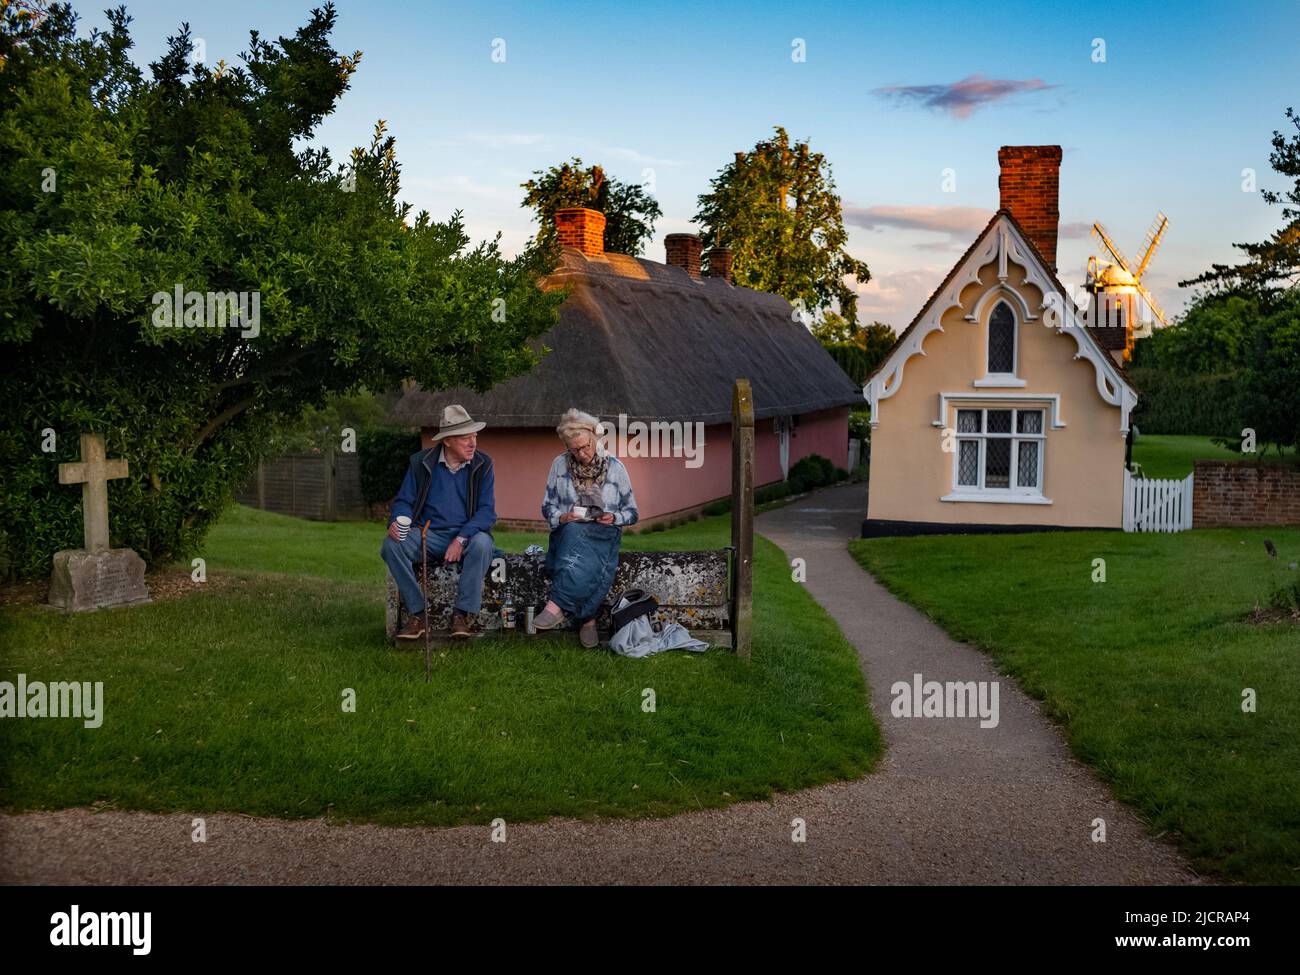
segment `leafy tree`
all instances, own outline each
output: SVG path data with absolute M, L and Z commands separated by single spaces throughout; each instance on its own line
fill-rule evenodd
M 1245 253 L 1248 259 L 1239 265 L 1214 264 L 1210 270 L 1195 278 L 1179 283 L 1183 286 L 1205 284 L 1214 289 L 1266 292 L 1281 286 L 1300 286 L 1300 113 L 1289 107 L 1285 112 L 1288 122 L 1298 131 L 1288 138 L 1281 132 L 1275 130 L 1271 142 L 1270 164 L 1279 175 L 1293 179 L 1294 183 L 1290 189 L 1282 192 L 1263 189 L 1261 195 L 1267 204 L 1280 206 L 1285 224 L 1267 240 L 1259 243 L 1243 243 L 1233 245 Z
M 828 311 L 823 316 L 821 321 L 812 326 L 812 333 L 825 345 L 849 345 L 865 350 L 877 365 L 893 346 L 897 337 L 892 327 L 885 323 L 877 321 L 864 325 L 852 323 L 836 312 Z
M 1252 428 L 1261 447 L 1292 448 L 1300 444 L 1300 115 L 1288 107 L 1286 117 L 1298 132 L 1288 139 L 1280 132 L 1273 133 L 1270 161 L 1276 173 L 1296 180 L 1286 193 L 1264 190 L 1261 194 L 1269 205 L 1279 205 L 1286 224 L 1264 243 L 1234 245 L 1246 253 L 1247 261 L 1237 265 L 1217 265 L 1183 285 L 1204 285 L 1179 321 L 1137 344 L 1134 366 L 1153 368 L 1181 376 L 1222 377 L 1231 392 L 1226 407 L 1232 418 L 1233 435 L 1219 441 L 1238 450 L 1242 444 L 1236 430 Z
M 695 221 L 702 226 L 705 253 L 717 246 L 731 250 L 733 283 L 778 294 L 792 302 L 801 302 L 810 313 L 828 309 L 834 304 L 849 323 L 856 323 L 856 291 L 844 281 L 849 275 L 864 285 L 871 277 L 867 265 L 846 253 L 847 233 L 843 225 L 841 200 L 835 192 L 830 166 L 822 154 L 812 152 L 806 141 L 791 145 L 785 129 L 776 126 L 774 139 L 758 143 L 749 153 L 740 153 L 711 181 L 712 191 L 699 197 Z
M 1300 287 L 1291 287 L 1262 306 L 1260 315 L 1252 324 L 1242 359 L 1238 413 L 1242 427 L 1254 428 L 1259 444 L 1294 449 L 1300 447 Z M 1240 448 L 1240 440 L 1229 441 L 1229 445 Z
M 821 321 L 812 326 L 812 332 L 841 367 L 857 384 L 865 383 L 867 378 L 880 364 L 893 346 L 897 337 L 892 328 L 886 324 L 878 321 L 864 326 L 852 324 L 834 311 L 825 312 Z
M 397 389 L 380 397 L 363 389 L 353 393 L 332 395 L 323 405 L 306 409 L 293 425 L 276 431 L 273 452 L 277 454 L 314 452 L 323 451 L 330 446 L 339 449 L 341 442 L 341 431 L 350 428 L 361 442 L 370 430 L 387 426 L 389 411 L 401 394 Z
M 604 244 L 606 251 L 638 256 L 652 235 L 654 222 L 663 215 L 659 203 L 639 185 L 623 183 L 608 176 L 598 164 L 585 169 L 581 158 L 573 157 L 569 162 L 534 172 L 534 177 L 520 185 L 527 191 L 523 203 L 535 210 L 539 227 L 536 238 L 537 244 L 544 247 L 554 247 L 557 238 L 554 217 L 556 210 L 568 207 L 584 207 L 602 212 L 606 218 Z
M 1205 375 L 1229 372 L 1241 367 L 1249 339 L 1250 323 L 1259 318 L 1261 297 L 1240 293 L 1225 292 L 1199 294 L 1175 323 L 1155 330 L 1150 336 L 1135 343 L 1132 368 L 1160 368 L 1183 374 Z
M 294 35 L 269 42 L 253 32 L 240 66 L 194 64 L 189 29 L 183 26 L 146 77 L 130 60 L 129 19 L 122 8 L 108 12 L 108 29 L 78 39 L 74 13 L 60 3 L 38 24 L 5 5 L 0 24 L 0 240 L 7 258 L 0 270 L 0 458 L 0 522 L 9 527 L 10 564 L 21 575 L 45 574 L 53 551 L 80 545 L 80 491 L 57 484 L 57 464 L 78 455 L 78 432 L 103 432 L 110 454 L 129 460 L 130 477 L 109 485 L 114 544 L 134 547 L 153 565 L 191 553 L 279 431 L 292 425 L 303 410 L 360 387 L 390 389 L 409 376 L 428 388 L 464 385 L 482 388 L 532 367 L 536 359 L 525 342 L 554 325 L 562 295 L 540 292 L 535 280 L 551 268 L 536 249 L 506 261 L 494 240 L 471 247 L 458 213 L 441 223 L 398 202 L 399 164 L 383 122 L 345 166 L 308 145 L 315 129 L 346 90 L 362 55 L 341 56 L 330 43 L 336 17 L 332 4 L 316 10 Z M 178 287 L 184 293 L 242 293 L 260 298 L 259 320 L 176 314 L 177 327 L 159 327 L 161 308 Z

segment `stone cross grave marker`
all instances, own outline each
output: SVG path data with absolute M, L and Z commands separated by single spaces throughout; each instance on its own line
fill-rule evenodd
M 84 540 L 85 550 L 93 552 L 109 549 L 107 480 L 126 478 L 129 464 L 123 459 L 107 460 L 104 439 L 96 434 L 82 434 L 80 438 L 82 461 L 59 464 L 59 479 L 62 484 L 82 483 Z
M 49 600 L 52 605 L 67 610 L 90 610 L 119 604 L 148 602 L 150 598 L 144 582 L 144 561 L 131 548 L 111 549 L 109 543 L 107 481 L 127 477 L 128 463 L 123 459 L 107 460 L 103 436 L 83 433 L 80 437 L 81 461 L 59 464 L 60 484 L 82 484 L 83 507 L 84 549 L 59 551 L 54 557 Z

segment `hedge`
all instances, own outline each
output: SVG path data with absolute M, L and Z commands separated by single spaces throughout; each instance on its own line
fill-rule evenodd
M 851 475 L 847 470 L 837 467 L 828 459 L 814 453 L 798 461 L 790 470 L 786 481 L 771 483 L 754 491 L 754 503 L 759 505 L 818 487 L 833 484 L 847 479 Z M 701 509 L 703 515 L 710 516 L 728 513 L 731 509 L 731 498 L 722 498 L 708 504 Z
M 421 437 L 414 431 L 378 426 L 364 428 L 358 432 L 357 443 L 362 497 L 369 504 L 380 504 L 388 502 L 395 496 L 408 468 L 411 456 L 421 449 Z
M 1231 437 L 1239 435 L 1240 428 L 1235 400 L 1238 388 L 1234 374 L 1204 375 L 1188 375 L 1157 368 L 1133 368 L 1127 371 L 1139 394 L 1139 403 L 1132 419 L 1142 433 Z

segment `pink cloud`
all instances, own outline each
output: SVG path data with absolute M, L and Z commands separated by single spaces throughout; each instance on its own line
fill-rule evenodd
M 868 283 L 857 287 L 859 316 L 862 321 L 879 320 L 889 324 L 898 333 L 914 318 L 924 302 L 944 277 L 948 268 L 920 268 L 874 275 Z
M 844 221 L 850 225 L 873 230 L 892 228 L 927 231 L 947 234 L 954 238 L 969 241 L 988 223 L 993 211 L 975 207 L 949 206 L 881 206 L 868 207 L 844 206 L 843 211 Z
M 892 86 L 875 89 L 876 94 L 903 103 L 913 103 L 963 119 L 968 118 L 977 109 L 1016 94 L 1044 90 L 1056 87 L 1037 78 L 1021 80 L 985 78 L 982 74 L 975 74 L 954 83 L 922 85 Z

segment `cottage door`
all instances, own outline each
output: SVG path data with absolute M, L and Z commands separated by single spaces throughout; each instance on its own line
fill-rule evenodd
M 791 418 L 787 416 L 777 416 L 774 420 L 779 449 L 779 458 L 783 479 L 787 479 L 789 470 L 789 448 L 791 429 Z

